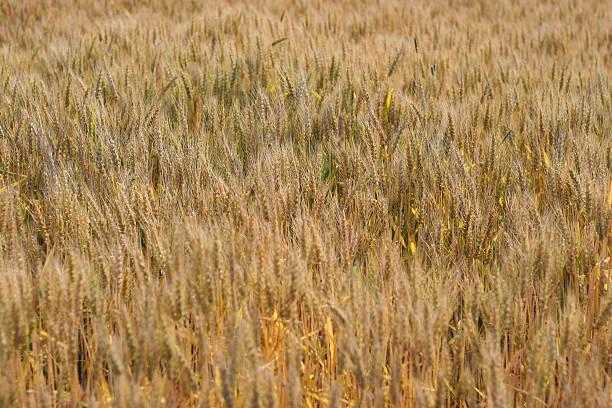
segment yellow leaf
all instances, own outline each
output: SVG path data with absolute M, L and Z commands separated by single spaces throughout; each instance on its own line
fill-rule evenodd
M 394 90 L 394 88 L 391 88 L 388 94 L 386 101 L 386 108 L 389 109 L 390 107 L 391 100 L 392 94 Z
M 414 255 L 416 252 L 416 245 L 414 241 L 411 241 L 410 244 L 411 253 Z
M 474 387 L 474 389 L 481 397 L 486 399 L 486 397 L 484 393 L 480 390 L 478 388 Z
M 444 379 L 445 384 L 451 393 L 454 395 L 456 394 L 455 390 L 452 386 L 448 381 L 447 379 Z
M 280 81 L 280 77 L 273 85 L 269 90 L 268 92 L 271 93 L 273 92 Z
M 335 367 L 335 341 L 332 322 L 329 316 L 327 316 L 327 318 L 325 326 L 329 340 L 331 367 Z
M 391 88 L 386 99 L 385 109 L 385 113 L 386 115 L 390 107 L 391 102 L 392 94 L 394 90 L 394 88 Z
M 8 186 L 1 188 L 0 187 L 0 192 L 4 192 L 5 191 L 9 188 L 18 186 L 20 184 L 26 180 L 26 178 L 23 178 L 13 183 Z

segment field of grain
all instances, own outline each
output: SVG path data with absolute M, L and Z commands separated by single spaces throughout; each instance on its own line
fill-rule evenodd
M 0 2 L 0 406 L 83 407 L 381 407 L 386 406 L 445 407 L 612 407 L 612 226 L 612 8 L 609 1 L 363 1 L 258 0 L 253 2 L 145 0 L 7 0 Z

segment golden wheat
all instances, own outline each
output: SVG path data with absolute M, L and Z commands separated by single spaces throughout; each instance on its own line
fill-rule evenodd
M 310 406 L 552 406 L 612 406 L 612 341 L 611 319 L 612 181 L 611 7 L 603 0 L 547 2 L 427 1 L 336 2 L 270 1 L 236 2 L 9 0 L 0 3 L 0 406 Z

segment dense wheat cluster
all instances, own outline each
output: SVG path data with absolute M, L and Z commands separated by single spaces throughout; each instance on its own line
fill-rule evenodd
M 612 62 L 612 9 L 607 1 L 518 2 L 460 1 L 258 1 L 254 3 L 147 0 L 8 0 L 0 3 L 0 406 L 99 407 L 165 406 L 332 407 L 432 406 L 543 407 L 612 405 L 611 252 L 612 244 L 612 92 L 609 84 Z

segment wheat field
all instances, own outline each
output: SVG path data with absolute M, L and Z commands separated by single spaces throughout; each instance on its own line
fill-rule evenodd
M 319 1 L 7 0 L 0 2 L 0 406 L 65 407 L 439 407 L 612 407 L 612 123 L 612 8 L 609 1 L 424 1 Z

